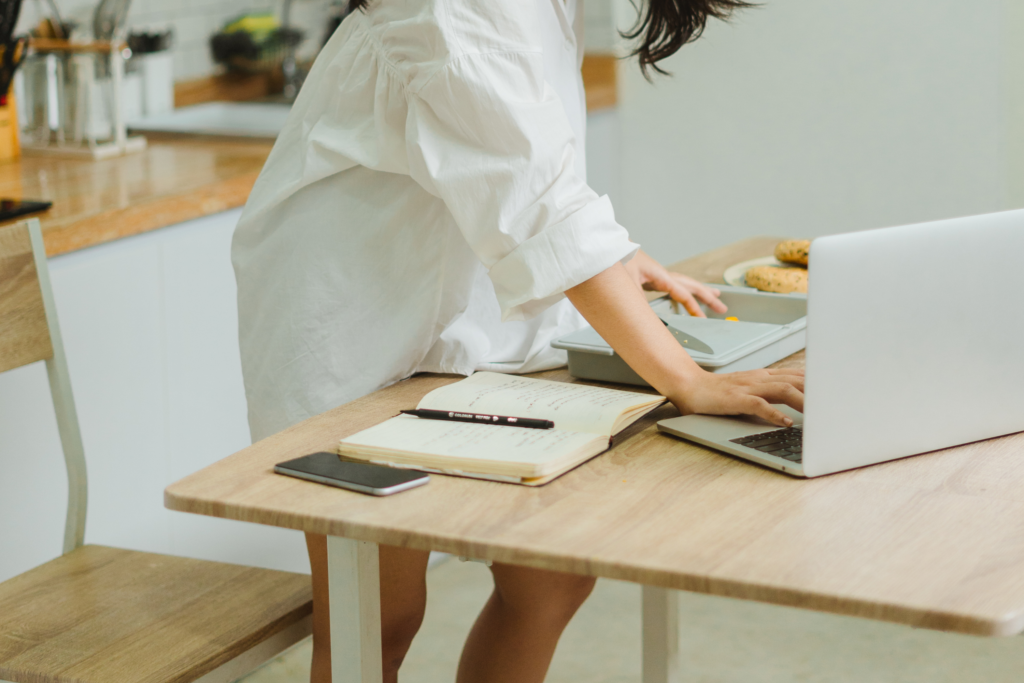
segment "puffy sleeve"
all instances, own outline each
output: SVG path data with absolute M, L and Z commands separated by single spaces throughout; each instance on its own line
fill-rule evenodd
M 633 256 L 639 247 L 630 241 L 627 231 L 617 223 L 608 196 L 599 197 L 575 172 L 574 136 L 559 97 L 544 80 L 542 54 L 533 51 L 464 55 L 441 68 L 408 96 L 407 138 L 410 174 L 422 187 L 445 202 L 471 249 L 487 268 L 505 321 L 531 318 L 561 298 L 564 291 Z

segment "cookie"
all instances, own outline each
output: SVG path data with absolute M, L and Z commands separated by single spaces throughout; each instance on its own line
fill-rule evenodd
M 775 249 L 774 255 L 776 259 L 782 262 L 796 264 L 804 266 L 808 265 L 810 245 L 810 240 L 789 240 L 779 243 Z
M 805 268 L 797 267 L 755 266 L 746 271 L 745 277 L 747 285 L 762 291 L 777 293 L 790 293 L 794 292 L 807 293 L 808 289 L 808 272 Z

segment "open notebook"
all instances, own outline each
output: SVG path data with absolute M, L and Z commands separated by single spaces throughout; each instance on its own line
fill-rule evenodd
M 338 450 L 342 458 L 400 467 L 531 485 L 544 484 L 609 448 L 611 437 L 666 401 L 660 396 L 480 371 L 467 379 L 433 390 L 422 399 L 416 408 L 529 417 L 555 421 L 555 429 L 537 429 L 424 419 L 410 416 L 399 416 L 343 439 Z

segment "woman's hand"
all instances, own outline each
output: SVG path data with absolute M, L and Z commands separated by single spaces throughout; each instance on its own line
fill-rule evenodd
M 785 404 L 803 413 L 804 370 L 782 368 L 720 374 L 703 372 L 689 376 L 681 395 L 669 397 L 682 414 L 755 415 L 779 426 L 791 427 L 793 421 L 771 404 Z
M 684 275 L 670 272 L 641 250 L 624 266 L 632 278 L 643 290 L 663 292 L 669 294 L 673 300 L 682 304 L 690 315 L 698 317 L 706 317 L 699 304 L 698 299 L 718 313 L 726 313 L 727 307 L 719 300 L 720 291 L 703 284 L 694 279 Z

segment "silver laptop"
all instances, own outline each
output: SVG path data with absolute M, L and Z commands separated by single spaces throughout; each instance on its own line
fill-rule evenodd
M 804 415 L 785 407 L 795 426 L 783 430 L 759 419 L 695 415 L 663 420 L 658 426 L 660 430 L 796 476 L 813 477 L 887 461 L 1024 430 L 1024 214 L 1023 210 L 818 238 L 811 246 Z

